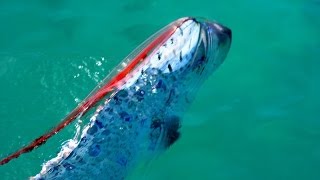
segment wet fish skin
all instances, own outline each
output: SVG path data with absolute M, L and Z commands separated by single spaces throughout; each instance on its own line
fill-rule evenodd
M 44 165 L 42 171 L 31 179 L 98 179 L 102 178 L 112 180 L 124 179 L 140 160 L 158 155 L 175 142 L 180 136 L 179 129 L 182 123 L 181 118 L 194 98 L 201 85 L 222 63 L 226 57 L 231 44 L 231 30 L 217 23 L 202 19 L 188 18 L 183 18 L 168 26 L 176 26 L 175 31 L 162 42 L 148 53 L 146 57 L 116 85 L 109 95 L 105 97 L 105 101 L 96 111 L 87 127 L 82 133 L 80 141 L 73 144 L 66 144 L 69 148 L 63 147 L 58 156 Z

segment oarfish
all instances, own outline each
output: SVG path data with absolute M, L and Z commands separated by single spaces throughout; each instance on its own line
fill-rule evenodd
M 40 145 L 72 121 L 92 108 L 96 107 L 95 111 L 90 118 L 90 122 L 83 131 L 78 141 L 72 140 L 63 146 L 58 156 L 45 163 L 40 173 L 31 179 L 107 179 L 111 180 L 124 179 L 133 168 L 144 158 L 157 155 L 173 144 L 180 136 L 181 119 L 194 98 L 201 85 L 222 63 L 226 57 L 231 45 L 231 30 L 223 25 L 205 19 L 186 17 L 177 20 L 168 25 L 152 36 L 136 49 L 118 65 L 97 88 L 60 124 L 50 132 L 35 140 L 31 144 L 2 160 L 0 164 L 4 164 L 23 153 L 28 152 Z

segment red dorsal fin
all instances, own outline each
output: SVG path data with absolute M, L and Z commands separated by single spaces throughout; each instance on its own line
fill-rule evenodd
M 36 139 L 26 146 L 6 157 L 0 161 L 0 165 L 3 165 L 7 163 L 11 160 L 18 157 L 22 154 L 29 152 L 43 144 L 51 137 L 56 134 L 65 127 L 72 122 L 81 115 L 83 115 L 93 106 L 114 89 L 118 82 L 125 78 L 127 74 L 131 72 L 135 67 L 147 57 L 150 51 L 157 47 L 169 38 L 181 24 L 190 18 L 184 18 L 186 19 L 181 19 L 177 21 L 172 24 L 162 33 L 158 37 L 154 38 L 151 42 L 134 57 L 128 65 L 107 83 L 101 88 L 97 91 L 91 96 L 86 99 L 76 108 L 61 122 L 54 128 L 52 130 Z

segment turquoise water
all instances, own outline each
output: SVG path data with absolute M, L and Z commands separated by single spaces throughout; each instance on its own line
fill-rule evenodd
M 187 0 L 183 1 L 157 0 L 145 0 L 99 1 L 81 2 L 74 0 L 36 0 L 26 3 L 8 0 L 0 2 L 0 139 L 0 158 L 16 150 L 53 127 L 84 98 L 107 73 L 132 50 L 153 33 L 173 20 L 185 16 L 199 16 L 217 20 L 231 28 L 233 32 L 233 42 L 229 56 L 223 65 L 202 87 L 193 105 L 185 116 L 182 131 L 182 138 L 168 151 L 144 167 L 137 169 L 129 179 L 286 179 L 320 179 L 320 95 L 320 4 L 320 0 L 282 0 L 256 1 L 252 0 L 232 1 Z M 24 179 L 39 172 L 43 162 L 55 156 L 62 143 L 74 135 L 76 127 L 72 124 L 40 148 L 15 160 L 0 168 L 1 179 Z

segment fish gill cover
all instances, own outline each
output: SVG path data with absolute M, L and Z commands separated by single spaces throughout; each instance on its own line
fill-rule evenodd
M 91 92 L 89 96 L 62 121 L 56 128 L 33 141 L 32 143 L 0 161 L 1 166 L 24 153 L 29 152 L 43 144 L 51 137 L 73 121 L 94 108 L 94 113 L 89 115 L 91 121 L 84 129 L 79 139 L 79 134 L 63 146 L 57 156 L 44 164 L 41 172 L 31 179 L 73 179 L 101 177 L 108 179 L 124 179 L 129 172 L 142 158 L 147 156 L 151 157 L 160 153 L 174 143 L 180 136 L 181 118 L 195 96 L 197 91 L 206 78 L 223 62 L 229 50 L 231 43 L 231 30 L 218 23 L 198 18 L 187 17 L 176 20 L 153 35 L 138 47 L 127 57 Z

